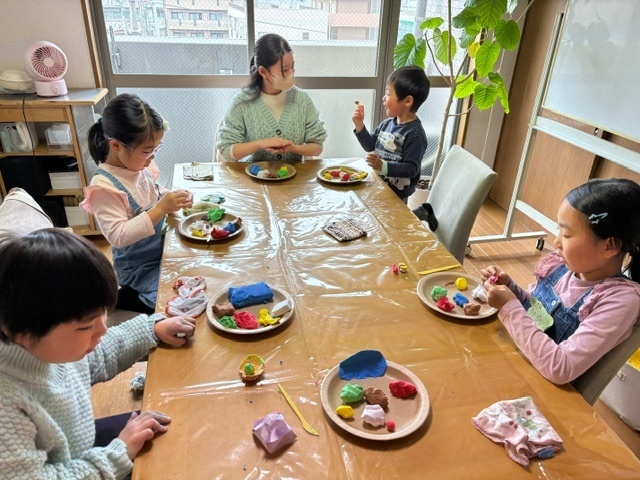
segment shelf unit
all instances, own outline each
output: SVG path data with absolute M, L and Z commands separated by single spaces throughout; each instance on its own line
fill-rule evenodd
M 30 151 L 22 152 L 4 152 L 0 145 L 0 163 L 8 157 L 33 157 L 38 158 L 61 157 L 75 158 L 78 166 L 78 173 L 82 187 L 86 186 L 95 172 L 96 166 L 88 151 L 87 140 L 88 130 L 94 122 L 94 106 L 108 94 L 108 89 L 70 89 L 67 95 L 56 97 L 39 97 L 35 94 L 17 95 L 0 95 L 0 123 L 32 122 L 37 125 L 44 124 L 64 123 L 69 125 L 72 139 L 72 148 L 49 148 L 43 133 L 31 132 L 39 137 L 39 145 Z M 79 197 L 83 195 L 83 188 L 67 188 L 65 189 L 50 189 L 45 193 L 44 197 Z M 82 235 L 95 235 L 100 234 L 93 217 L 89 216 L 89 223 L 85 225 L 77 225 L 72 227 L 75 232 Z M 3 198 L 8 192 L 0 171 L 0 188 Z

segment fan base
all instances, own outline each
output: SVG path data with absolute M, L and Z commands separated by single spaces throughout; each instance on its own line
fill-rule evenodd
M 48 97 L 52 97 L 66 95 L 68 92 L 66 82 L 62 79 L 58 80 L 46 81 L 35 81 L 36 92 L 38 96 Z

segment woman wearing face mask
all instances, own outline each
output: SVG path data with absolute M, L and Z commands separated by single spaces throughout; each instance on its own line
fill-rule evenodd
M 259 38 L 255 44 L 254 55 L 250 63 L 250 82 L 233 98 L 231 106 L 218 130 L 217 151 L 218 157 L 228 161 L 248 160 L 253 161 L 280 160 L 285 161 L 298 161 L 304 156 L 317 156 L 321 154 L 326 132 L 323 122 L 319 119 L 319 113 L 309 95 L 304 91 L 294 86 L 294 60 L 291 48 L 284 38 L 276 34 L 266 34 Z

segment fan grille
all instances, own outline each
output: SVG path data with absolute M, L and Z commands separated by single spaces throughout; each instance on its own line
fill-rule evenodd
M 54 79 L 61 76 L 66 72 L 67 66 L 67 60 L 63 53 L 58 49 L 47 46 L 36 48 L 31 58 L 31 64 L 34 70 L 40 75 L 45 78 Z

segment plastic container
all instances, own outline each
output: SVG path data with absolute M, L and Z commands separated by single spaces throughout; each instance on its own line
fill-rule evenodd
M 76 206 L 65 206 L 64 209 L 66 216 L 67 222 L 69 226 L 89 225 L 89 218 L 87 213 L 82 207 Z
M 49 148 L 60 148 L 71 149 L 73 145 L 70 127 L 68 124 L 55 124 L 45 130 L 45 134 Z
M 53 189 L 65 189 L 82 188 L 82 185 L 79 173 L 78 171 L 72 172 L 49 172 L 49 177 L 51 181 L 51 185 Z
M 26 124 L 22 122 L 17 123 L 0 123 L 0 142 L 2 145 L 2 150 L 6 153 L 31 152 L 39 144 L 34 122 L 30 122 Z
M 640 403 L 638 400 L 640 397 L 640 348 L 634 354 L 625 364 L 604 390 L 600 396 L 600 400 L 611 408 L 627 425 L 636 430 L 640 431 Z

